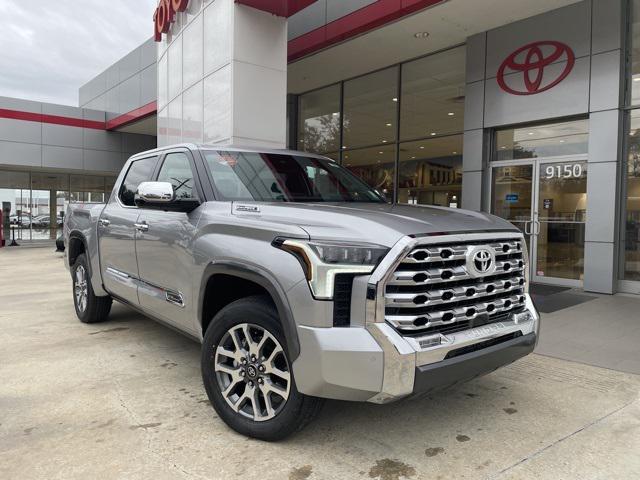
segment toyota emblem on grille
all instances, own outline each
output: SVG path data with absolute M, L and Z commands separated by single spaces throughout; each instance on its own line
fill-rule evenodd
M 491 248 L 484 246 L 476 246 L 469 251 L 467 255 L 467 260 L 466 264 L 468 273 L 473 277 L 485 276 L 495 272 L 495 253 Z

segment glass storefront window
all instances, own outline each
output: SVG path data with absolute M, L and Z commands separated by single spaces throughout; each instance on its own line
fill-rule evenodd
M 462 46 L 407 63 L 402 66 L 402 81 L 400 135 L 402 140 L 409 140 L 432 136 L 463 132 L 465 89 L 465 57 L 466 47 Z
M 298 149 L 305 151 L 324 154 L 339 151 L 340 143 L 340 85 L 337 84 L 299 96 L 298 117 Z
M 394 194 L 395 157 L 396 157 L 395 145 L 387 145 L 379 147 L 367 148 L 345 152 L 343 158 L 343 165 L 364 180 L 372 187 L 385 196 L 388 202 L 393 202 Z
M 462 134 L 420 141 L 410 142 L 400 144 L 398 203 L 429 204 L 456 208 L 460 206 L 462 189 L 462 151 L 463 139 Z
M 640 111 L 634 109 L 631 114 L 627 148 L 626 187 L 626 213 L 623 244 L 624 248 L 624 279 L 640 281 Z
M 631 97 L 629 100 L 631 105 L 640 105 L 640 0 L 633 0 L 632 7 L 631 41 L 630 50 L 630 70 L 629 75 L 631 80 L 629 88 Z
M 350 80 L 344 83 L 343 148 L 347 149 L 395 142 L 397 129 L 398 97 L 398 67 L 393 67 Z
M 588 119 L 575 121 L 507 129 L 497 131 L 495 145 L 496 150 L 495 159 L 500 160 L 523 159 L 561 156 L 587 153 L 588 147 Z

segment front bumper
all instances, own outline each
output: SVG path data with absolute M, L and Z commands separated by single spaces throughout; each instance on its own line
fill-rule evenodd
M 426 392 L 456 384 L 490 372 L 532 352 L 537 342 L 540 322 L 538 313 L 527 294 L 525 311 L 513 314 L 503 321 L 448 335 L 413 337 L 403 337 L 386 323 L 367 324 L 366 328 L 359 327 L 345 328 L 331 328 L 297 327 L 302 352 L 293 365 L 297 388 L 301 393 L 326 398 L 377 403 L 389 403 L 414 394 Z

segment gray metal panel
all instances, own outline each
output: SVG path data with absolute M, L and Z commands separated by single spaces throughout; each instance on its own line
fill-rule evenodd
M 122 83 L 117 87 L 118 91 L 118 97 L 119 101 L 118 112 L 123 113 L 129 112 L 141 106 L 140 101 L 141 83 L 140 74 L 136 74 Z
M 589 57 L 577 59 L 571 73 L 560 83 L 551 89 L 534 95 L 513 95 L 502 90 L 495 79 L 487 79 L 486 92 L 485 127 L 513 124 L 587 113 L 589 105 Z M 556 78 L 564 67 L 564 63 L 548 66 L 544 73 L 552 78 Z M 522 76 L 520 72 L 507 77 Z M 467 114 L 465 110 L 465 124 Z
M 622 31 L 623 23 L 622 16 L 623 4 L 622 0 L 593 0 L 593 19 L 592 50 L 592 54 L 596 54 L 616 49 L 622 48 Z
M 118 67 L 119 75 L 119 81 L 122 82 L 137 73 L 141 70 L 141 51 L 140 47 L 139 47 L 129 53 L 124 57 L 117 63 Z
M 590 34 L 591 30 L 590 21 L 590 2 L 585 1 L 501 27 L 488 32 L 487 41 L 487 77 L 494 77 L 505 58 L 518 48 L 532 42 L 546 40 L 553 40 L 563 42 L 573 49 L 576 58 L 590 55 Z
M 614 290 L 615 266 L 616 261 L 614 243 L 609 243 L 585 242 L 585 254 L 584 291 L 612 294 Z
M 157 43 L 155 42 L 153 37 L 152 37 L 144 43 L 139 47 L 141 51 L 141 61 L 140 66 L 142 70 L 149 66 L 156 64 L 157 60 Z
M 78 107 L 45 103 L 42 103 L 42 113 L 44 114 L 81 119 L 82 119 L 82 109 Z
M 146 105 L 157 100 L 157 64 L 155 62 L 140 73 L 140 106 Z
M 37 113 L 42 113 L 42 103 L 20 99 L 8 97 L 4 97 L 0 96 L 0 108 L 20 111 L 24 112 Z
M 617 162 L 605 162 L 603 163 L 589 163 L 588 167 L 587 184 L 587 214 L 585 236 L 586 241 L 605 242 L 613 242 L 615 238 L 616 228 L 616 215 L 615 217 L 616 205 Z
M 42 144 L 47 145 L 81 148 L 83 147 L 83 133 L 81 128 L 68 126 L 42 123 L 41 128 L 42 126 Z
M 464 124 L 464 130 L 471 130 L 483 128 L 485 84 L 485 82 L 481 81 L 478 82 L 467 84 L 465 88 L 465 101 Z
M 467 38 L 466 49 L 466 82 L 470 83 L 479 81 L 485 78 L 486 45 L 486 32 L 484 32 Z
M 359 9 L 376 2 L 378 0 L 350 0 L 346 2 L 343 0 L 327 0 L 327 24 L 335 20 L 343 17 Z
M 0 119 L 0 140 L 19 142 L 40 144 L 42 139 L 42 131 L 41 124 L 37 122 L 24 121 L 9 119 Z
M 106 94 L 106 111 L 109 112 L 119 113 L 119 104 L 118 91 L 117 87 L 110 89 Z
M 119 73 L 119 69 L 118 62 L 108 68 L 105 72 L 106 80 L 106 89 L 110 89 L 116 86 L 120 81 Z
M 588 146 L 589 158 L 589 162 L 615 162 L 618 157 L 618 132 L 621 127 L 619 110 L 607 110 L 609 111 L 595 112 L 590 114 L 589 121 L 589 142 Z
M 83 129 L 84 140 L 83 145 L 86 149 L 111 151 L 116 152 L 121 152 L 121 142 L 120 133 L 91 129 Z
M 288 19 L 288 39 L 290 40 L 323 26 L 326 24 L 327 6 L 327 0 L 319 0 L 302 10 L 298 12 Z
M 477 171 L 481 171 L 483 167 L 483 129 L 478 129 L 476 130 L 469 130 L 464 132 L 463 145 L 463 172 Z
M 85 149 L 83 152 L 83 166 L 85 170 L 89 170 L 105 172 L 119 172 L 124 164 L 121 153 L 117 152 L 111 152 L 96 150 Z
M 83 109 L 83 118 L 87 120 L 98 121 L 105 121 L 105 114 L 104 110 Z
M 76 169 L 81 170 L 83 167 L 83 150 L 80 148 L 75 148 L 52 146 L 44 145 L 42 151 L 42 166 L 45 167 L 71 169 Z
M 621 73 L 621 59 L 619 50 L 615 50 L 610 52 L 594 55 L 591 62 L 591 89 L 590 110 L 595 111 L 613 109 L 620 107 Z
M 0 141 L 0 164 L 4 163 L 13 166 L 31 166 L 40 167 L 42 164 L 42 146 L 38 144 L 21 143 L 13 142 Z
M 475 172 L 464 172 L 462 179 L 462 208 L 470 210 L 479 211 L 481 210 L 482 202 L 482 172 L 473 171 Z

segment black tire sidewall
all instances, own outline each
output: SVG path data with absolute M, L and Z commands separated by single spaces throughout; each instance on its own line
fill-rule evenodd
M 249 297 L 232 303 L 219 312 L 211 322 L 204 337 L 201 360 L 203 381 L 210 400 L 215 410 L 225 423 L 238 432 L 251 437 L 271 441 L 282 439 L 297 430 L 301 420 L 301 413 L 305 397 L 297 391 L 285 338 L 281 328 L 276 310 L 268 299 L 261 297 Z M 291 375 L 291 381 L 289 397 L 283 409 L 272 419 L 260 422 L 256 422 L 237 413 L 231 408 L 221 394 L 216 377 L 214 367 L 216 349 L 224 334 L 232 327 L 243 323 L 254 324 L 267 330 L 280 342 L 286 355 Z

